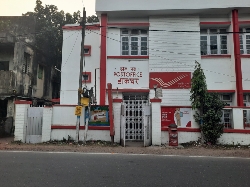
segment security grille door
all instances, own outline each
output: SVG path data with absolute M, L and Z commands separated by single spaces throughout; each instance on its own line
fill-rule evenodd
M 144 139 L 144 114 L 143 109 L 144 111 L 144 106 L 148 105 L 148 96 L 143 94 L 124 94 L 123 96 L 124 114 L 125 140 L 139 141 L 143 141 Z

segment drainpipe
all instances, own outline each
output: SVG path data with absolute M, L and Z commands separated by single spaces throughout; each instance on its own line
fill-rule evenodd
M 239 10 L 234 9 L 233 11 L 232 9 L 233 32 L 234 50 L 235 64 L 236 82 L 236 86 L 237 102 L 237 106 L 243 107 L 244 106 L 243 101 L 243 94 L 242 77 L 241 65 L 240 48 L 239 31 L 238 11 Z

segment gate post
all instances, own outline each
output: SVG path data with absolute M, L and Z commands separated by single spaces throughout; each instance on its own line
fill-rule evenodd
M 27 118 L 28 114 L 28 109 L 32 103 L 31 101 L 30 101 L 19 100 L 15 101 L 15 128 L 14 137 L 14 141 L 20 141 L 24 143 L 25 143 L 26 135 Z
M 151 107 L 152 113 L 151 112 L 152 118 L 151 116 L 152 121 L 151 123 L 152 125 L 152 145 L 161 145 L 161 99 L 157 98 L 153 98 L 155 99 L 150 99 L 151 105 L 152 109 Z
M 51 132 L 52 118 L 53 111 L 52 109 L 54 108 L 50 107 L 44 107 L 43 110 L 43 117 L 42 132 L 42 142 L 45 142 L 50 141 Z
M 113 102 L 114 116 L 114 129 L 116 133 L 115 134 L 114 138 L 114 142 L 120 143 L 120 139 L 121 139 L 120 135 L 121 127 L 121 104 L 123 100 L 121 99 L 115 98 L 114 100 L 113 98 Z

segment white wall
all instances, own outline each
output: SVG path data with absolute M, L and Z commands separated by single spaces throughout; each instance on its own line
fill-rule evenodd
M 107 31 L 107 56 L 120 56 L 121 54 L 121 44 L 120 29 L 114 28 L 108 28 Z
M 242 74 L 242 78 L 243 90 L 250 90 L 250 64 L 249 66 L 250 62 L 250 59 L 248 58 L 241 58 L 241 62 Z
M 105 0 L 107 1 L 100 0 L 96 0 L 96 11 L 116 11 L 137 10 L 167 10 L 178 9 L 176 10 L 183 9 L 205 9 L 218 8 L 239 7 L 248 7 L 250 6 L 250 2 L 245 0 L 223 0 L 219 1 L 215 0 L 206 1 L 194 0 L 190 0 L 183 2 L 183 0 L 156 0 L 152 1 L 138 0 L 129 0 L 125 1 L 121 0 Z
M 81 34 L 81 30 L 63 30 L 63 42 L 62 57 L 61 80 L 61 87 L 60 104 L 78 104 L 78 93 L 77 91 L 79 87 L 79 74 L 80 62 L 81 40 L 82 42 Z M 86 30 L 86 35 L 84 45 L 91 45 L 91 56 L 85 56 L 85 69 L 83 66 L 83 72 L 91 72 L 91 83 L 86 83 L 87 89 L 94 88 L 95 74 L 95 68 L 99 68 L 100 66 L 100 30 Z M 97 90 L 97 100 L 99 100 L 99 91 L 100 73 L 99 69 L 97 69 L 97 78 L 96 82 Z M 85 83 L 83 83 L 83 87 L 85 87 Z
M 203 69 L 204 73 L 206 77 L 207 86 L 208 90 L 235 90 L 236 88 L 235 68 L 234 61 L 232 58 L 216 58 L 212 59 L 202 59 L 201 62 L 201 66 Z

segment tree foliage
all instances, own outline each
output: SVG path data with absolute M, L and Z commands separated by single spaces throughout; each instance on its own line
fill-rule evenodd
M 86 22 L 89 23 L 99 22 L 99 20 L 97 16 L 95 15 L 91 15 L 93 16 L 89 16 L 86 18 Z
M 62 27 L 66 24 L 73 23 L 75 23 L 79 20 L 80 16 L 80 11 L 74 12 L 73 15 L 72 15 L 61 10 L 60 12 L 57 7 L 58 6 L 52 5 L 47 5 L 43 6 L 41 0 L 36 0 L 36 5 L 34 9 L 34 12 L 28 12 L 22 15 L 25 16 L 35 16 L 36 18 L 36 47 L 42 51 L 49 57 L 50 61 L 56 62 L 60 62 L 61 60 L 61 56 L 63 37 Z
M 216 93 L 208 93 L 207 90 L 206 78 L 202 68 L 200 64 L 196 61 L 195 69 L 191 82 L 192 86 L 191 87 L 191 94 L 190 98 L 193 110 L 197 110 L 194 116 L 196 122 L 200 124 L 201 131 L 202 137 L 206 143 L 216 144 L 218 138 L 222 135 L 224 126 L 220 123 L 222 115 L 222 110 L 225 105 L 225 103 L 224 102 L 220 100 L 219 95 Z

